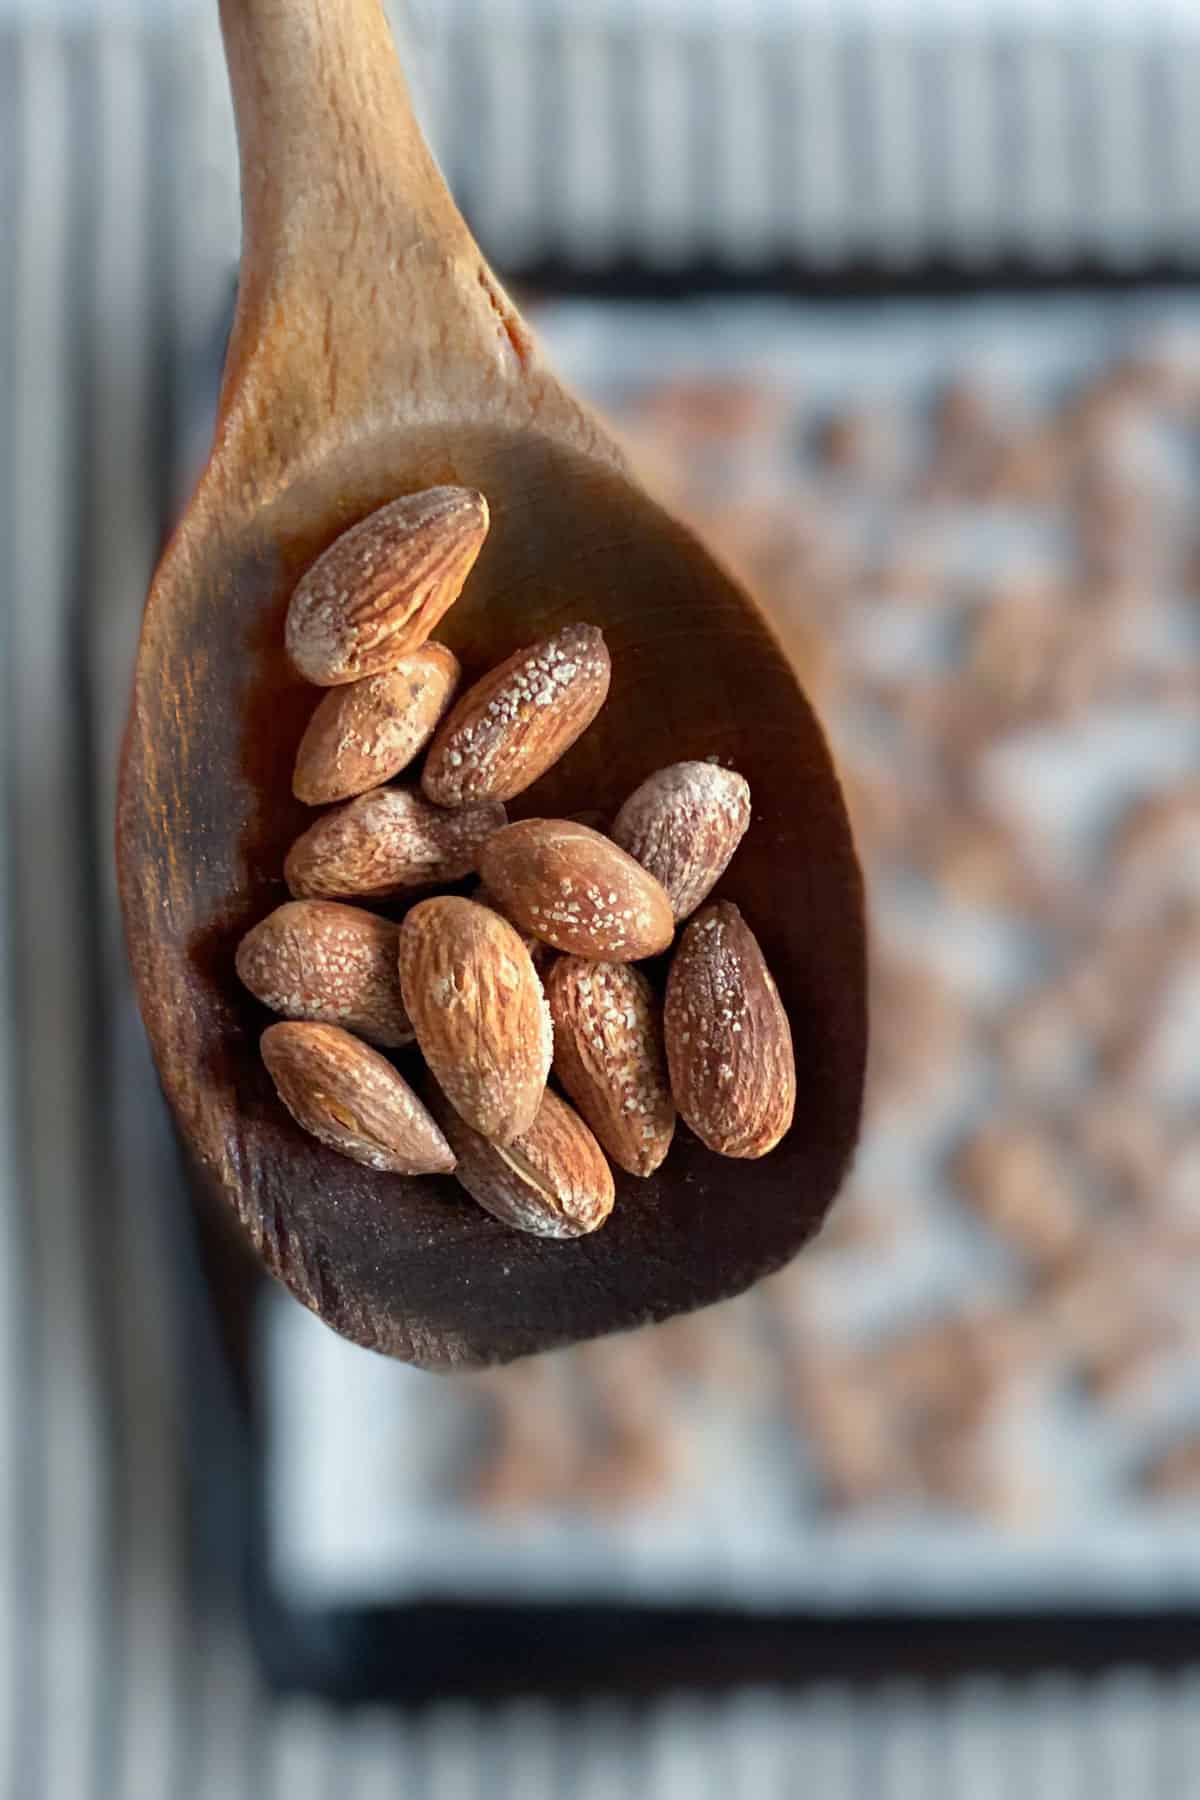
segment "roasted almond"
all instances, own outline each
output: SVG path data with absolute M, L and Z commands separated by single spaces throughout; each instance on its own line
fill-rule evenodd
M 624 962 L 651 956 L 669 947 L 675 929 L 669 899 L 657 880 L 609 839 L 587 827 L 565 820 L 532 819 L 509 825 L 488 838 L 480 857 L 480 869 L 487 886 L 497 895 L 507 914 L 521 927 L 561 950 L 598 960 Z
M 297 798 L 309 805 L 324 805 L 358 795 L 385 782 L 405 768 L 428 743 L 452 699 L 460 677 L 458 659 L 442 644 L 427 643 L 404 658 L 395 668 L 329 691 L 316 707 L 299 747 L 292 786 Z
M 397 966 L 398 925 L 356 907 L 320 900 L 302 900 L 284 903 L 248 932 L 239 945 L 235 966 L 242 982 L 265 1006 L 287 1018 L 336 1024 L 379 1045 L 392 1048 L 412 1044 L 414 1033 L 403 1004 Z
M 531 1128 L 508 1146 L 494 1143 L 472 1130 L 431 1083 L 430 1103 L 456 1159 L 455 1175 L 474 1200 L 487 1211 L 513 1228 L 546 1238 L 565 1239 L 585 1235 L 602 1225 L 612 1210 L 615 1194 L 612 1172 L 594 1135 L 573 1109 L 547 1089 Z
M 482 1136 L 506 1143 L 518 1137 L 533 1124 L 545 1087 L 553 1051 L 549 1010 L 530 956 L 515 929 L 495 911 L 463 898 L 442 895 L 419 903 L 408 912 L 399 931 L 399 980 L 418 1043 L 432 1074 L 460 1116 Z
M 454 1156 L 438 1126 L 414 1092 L 384 1057 L 339 1027 L 319 1023 L 291 1022 L 270 1025 L 261 1038 L 261 1052 L 281 1099 L 300 1127 L 343 1156 L 374 1170 L 401 1174 L 448 1173 L 454 1169 Z
M 583 825 L 603 835 L 607 835 L 606 830 L 607 819 L 604 813 L 597 809 L 585 809 L 568 816 L 568 822 Z M 488 905 L 508 918 L 508 912 L 500 898 L 481 880 L 474 896 L 480 904 Z M 529 940 L 529 945 L 536 945 L 544 957 L 549 960 L 554 954 L 551 946 L 542 942 L 529 933 L 523 932 L 523 936 Z M 510 917 L 510 924 L 516 922 Z
M 656 877 L 668 894 L 677 922 L 689 917 L 707 897 L 725 871 L 750 823 L 750 788 L 744 777 L 718 764 L 702 761 L 684 761 L 662 769 L 648 777 L 627 799 L 613 823 L 611 837 Z
M 320 686 L 341 685 L 390 668 L 423 643 L 459 595 L 487 535 L 490 513 L 482 495 L 464 487 L 440 486 L 401 498 L 375 511 L 339 537 L 308 570 L 292 594 L 286 621 L 286 648 L 299 674 Z
M 664 1032 L 673 1095 L 681 1116 L 707 1147 L 728 1157 L 762 1157 L 779 1143 L 793 1120 L 796 1078 L 790 1026 L 773 979 L 754 936 L 733 904 L 719 901 L 704 908 L 685 929 L 669 972 L 665 1001 Z
M 652 988 L 642 972 L 626 964 L 603 963 L 566 955 L 557 960 L 545 981 L 554 1029 L 554 1071 L 569 1096 L 610 1157 L 626 1172 L 647 1177 L 664 1161 L 671 1144 L 676 1119 L 663 1048 L 660 1010 Z
M 287 856 L 283 874 L 294 896 L 325 898 L 384 897 L 460 879 L 474 870 L 482 845 L 505 821 L 505 809 L 497 802 L 451 812 L 432 806 L 413 789 L 382 787 L 324 813 L 293 845 Z
M 567 751 L 600 711 L 608 692 L 612 667 L 601 631 L 588 624 L 570 624 L 543 641 L 518 651 L 463 694 L 438 730 L 425 763 L 421 782 L 426 796 L 439 805 L 454 807 L 489 799 L 508 800 L 526 789 Z

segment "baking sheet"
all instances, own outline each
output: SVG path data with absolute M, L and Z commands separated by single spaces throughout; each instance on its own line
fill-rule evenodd
M 1149 1501 L 1138 1481 L 1146 1461 L 1166 1440 L 1200 1427 L 1200 1368 L 1191 1342 L 1155 1362 L 1129 1401 L 1100 1407 L 1038 1367 L 1010 1385 L 988 1424 L 1030 1490 L 991 1512 L 922 1497 L 844 1510 L 830 1506 L 822 1464 L 761 1368 L 774 1356 L 777 1318 L 754 1293 L 707 1317 L 725 1350 L 702 1380 L 684 1371 L 670 1390 L 670 1437 L 686 1444 L 686 1471 L 607 1495 L 584 1482 L 577 1505 L 474 1504 L 471 1476 L 496 1413 L 487 1379 L 425 1376 L 345 1345 L 283 1296 L 270 1294 L 260 1323 L 268 1424 L 267 1489 L 273 1579 L 293 1600 L 314 1605 L 439 1596 L 571 1598 L 832 1609 L 1175 1605 L 1200 1598 L 1200 1507 L 1191 1499 Z M 647 383 L 757 381 L 806 420 L 852 404 L 889 414 L 930 396 L 953 374 L 1035 402 L 1144 345 L 1187 366 L 1200 335 L 1200 307 L 1146 299 L 828 309 L 710 303 L 661 310 L 559 305 L 540 320 L 553 357 L 571 379 L 636 422 Z M 946 1183 L 946 1148 L 994 1103 L 988 1059 L 974 1054 L 920 1104 L 873 1114 L 854 1180 L 885 1197 L 901 1226 L 887 1244 L 814 1257 L 800 1297 L 807 1325 L 832 1342 L 868 1342 L 924 1314 L 1002 1302 L 1021 1277 Z M 998 758 L 994 780 L 1037 816 L 1041 849 L 1079 883 L 1105 834 L 1130 803 L 1184 780 L 1200 768 L 1200 713 L 1159 701 L 1090 708 L 1066 729 L 1017 733 Z M 889 878 L 872 890 L 872 906 L 895 951 L 936 967 L 966 1008 L 992 1009 L 1042 975 L 1048 947 L 1018 921 Z M 1043 508 L 956 506 L 945 557 L 967 593 L 1009 569 L 1037 568 L 1056 553 Z M 886 682 L 935 661 L 938 621 L 917 605 L 877 608 L 865 597 L 857 656 Z M 1169 675 L 1197 667 L 1196 598 L 1162 590 L 1142 662 Z M 583 1394 L 587 1352 L 570 1352 L 532 1373 L 532 1417 L 566 1416 Z M 1172 1107 L 1196 1119 L 1200 1002 L 1194 993 L 1173 1025 Z M 1196 476 L 1190 423 L 1159 473 L 1185 503 Z M 812 486 L 771 464 L 752 477 L 778 503 L 780 481 L 795 480 L 797 510 L 814 503 Z M 636 1338 L 603 1356 L 627 1356 L 630 1385 L 640 1380 Z M 1190 1304 L 1191 1270 L 1174 1270 L 1173 1304 Z

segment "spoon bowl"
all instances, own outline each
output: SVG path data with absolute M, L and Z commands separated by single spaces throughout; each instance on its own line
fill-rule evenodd
M 656 1319 L 730 1295 L 789 1258 L 817 1228 L 843 1176 L 857 1132 L 865 1050 L 864 938 L 860 881 L 838 785 L 819 726 L 765 617 L 689 533 L 638 487 L 613 441 L 553 376 L 471 240 L 421 142 L 377 0 L 225 0 L 223 15 L 239 124 L 247 221 L 239 302 L 211 460 L 151 587 L 140 646 L 121 783 L 117 847 L 132 971 L 165 1091 L 204 1178 L 231 1204 L 261 1262 L 330 1325 L 355 1341 L 431 1368 L 497 1361 Z M 719 891 L 739 904 L 761 941 L 793 1025 L 800 1087 L 794 1126 L 778 1150 L 758 1163 L 723 1162 L 681 1129 L 666 1165 L 647 1182 L 620 1175 L 613 1217 L 595 1236 L 555 1244 L 513 1233 L 476 1207 L 452 1179 L 376 1175 L 303 1135 L 279 1104 L 256 1047 L 270 1016 L 237 984 L 233 954 L 243 933 L 283 899 L 283 855 L 313 817 L 290 794 L 295 749 L 319 695 L 292 673 L 282 651 L 287 600 L 304 569 L 347 527 L 396 496 L 445 481 L 479 488 L 489 499 L 492 529 L 465 591 L 437 632 L 461 657 L 467 679 L 570 619 L 598 624 L 613 656 L 609 703 L 570 753 L 511 807 L 512 816 L 614 810 L 647 773 L 671 761 L 714 755 L 735 764 L 752 785 L 753 824 Z

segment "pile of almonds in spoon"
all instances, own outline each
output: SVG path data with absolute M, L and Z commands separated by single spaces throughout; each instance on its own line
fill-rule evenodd
M 716 762 L 685 761 L 650 775 L 623 804 L 607 835 L 575 819 L 507 820 L 505 806 L 562 757 L 596 717 L 608 694 L 611 662 L 600 630 L 577 622 L 514 654 L 457 697 L 459 662 L 428 635 L 462 591 L 489 529 L 484 496 L 448 485 L 394 500 L 340 536 L 306 573 L 291 598 L 286 623 L 288 657 L 306 679 L 326 688 L 298 748 L 293 790 L 304 803 L 328 808 L 292 846 L 283 870 L 293 897 L 250 931 L 237 949 L 239 978 L 280 1020 L 262 1034 L 262 1058 L 296 1123 L 334 1150 L 373 1169 L 410 1175 L 453 1172 L 479 1205 L 514 1227 L 553 1239 L 579 1236 L 603 1224 L 615 1200 L 611 1161 L 635 1176 L 650 1176 L 668 1155 L 678 1114 L 709 1149 L 729 1157 L 763 1157 L 792 1124 L 796 1076 L 789 1023 L 755 937 L 731 902 L 706 903 L 751 822 L 747 781 Z M 386 1054 L 416 1044 L 426 1067 L 416 1092 Z M 667 953 L 685 920 L 660 996 L 655 980 L 635 964 Z M 423 895 L 398 922 L 364 908 Z M 425 753 L 419 784 L 386 785 Z M 473 894 L 434 893 L 478 874 Z M 546 1086 L 552 1070 L 568 1100 Z

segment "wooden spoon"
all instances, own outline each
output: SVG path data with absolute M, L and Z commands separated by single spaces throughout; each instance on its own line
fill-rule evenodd
M 458 215 L 417 128 L 379 0 L 221 0 L 240 141 L 245 233 L 239 298 L 209 465 L 157 572 L 146 606 L 122 773 L 118 827 L 121 888 L 133 972 L 165 1092 L 205 1178 L 227 1198 L 264 1265 L 331 1326 L 360 1343 L 430 1367 L 496 1361 L 656 1319 L 730 1295 L 789 1258 L 817 1227 L 845 1171 L 858 1127 L 865 1044 L 864 934 L 859 873 L 829 752 L 791 667 L 759 611 L 689 534 L 640 490 L 602 426 L 552 375 Z M 487 494 L 493 523 L 483 555 L 443 634 L 473 675 L 569 618 L 602 626 L 615 666 L 611 696 L 596 725 L 513 811 L 547 815 L 618 804 L 650 770 L 677 759 L 719 754 L 749 777 L 754 823 L 722 887 L 757 930 L 793 1022 L 801 1088 L 794 1129 L 761 1163 L 722 1162 L 682 1130 L 665 1168 L 650 1182 L 619 1177 L 615 1214 L 593 1238 L 550 1244 L 504 1229 L 447 1178 L 410 1180 L 367 1172 L 300 1134 L 277 1101 L 256 1049 L 268 1017 L 237 984 L 233 952 L 243 932 L 285 897 L 280 874 L 287 846 L 310 819 L 289 791 L 294 750 L 318 695 L 292 675 L 282 654 L 285 604 L 301 572 L 347 526 L 396 495 L 443 481 L 470 484 Z

